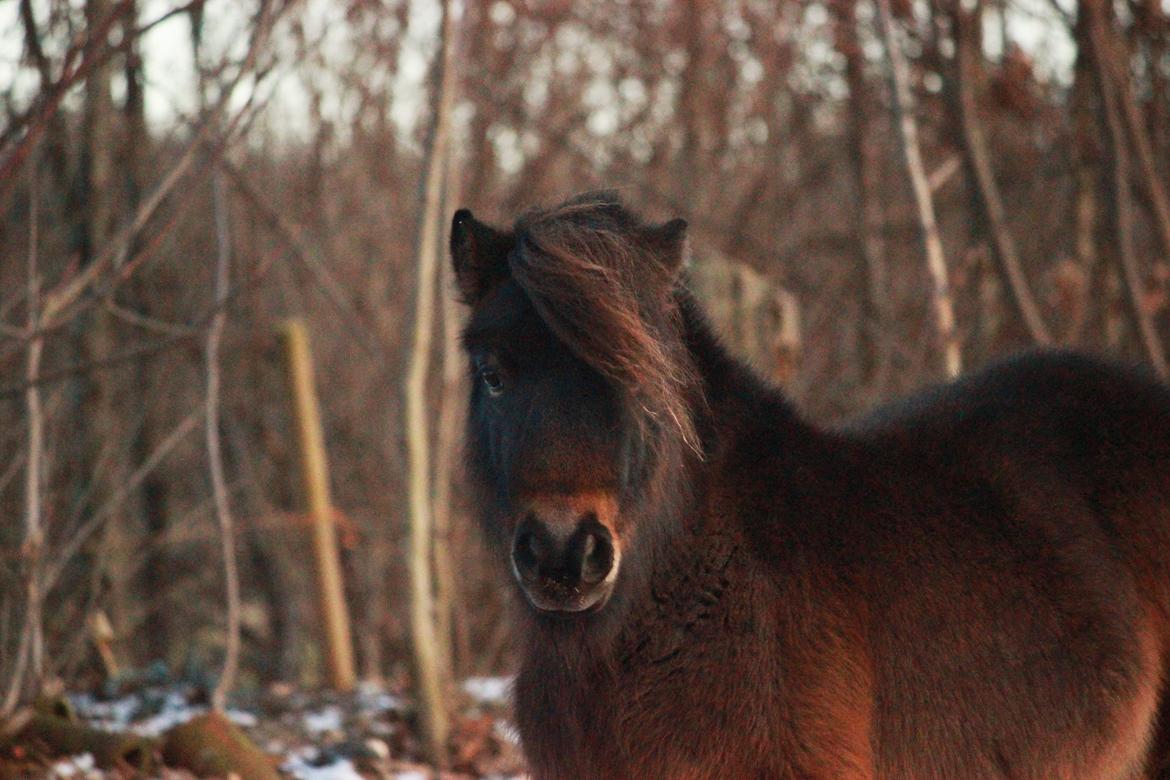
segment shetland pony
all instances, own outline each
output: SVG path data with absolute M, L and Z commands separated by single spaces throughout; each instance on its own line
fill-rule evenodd
M 450 244 L 459 288 L 471 314 L 463 337 L 471 374 L 468 455 L 481 523 L 519 601 L 522 662 L 515 686 L 515 719 L 534 778 L 665 778 L 1122 780 L 1158 777 L 1170 752 L 1170 391 L 1146 375 L 1069 353 L 1030 353 L 881 409 L 845 427 L 824 430 L 802 419 L 779 392 L 727 354 L 687 290 L 685 221 L 646 224 L 609 193 L 592 193 L 521 216 L 510 230 L 493 229 L 463 210 L 455 213 Z

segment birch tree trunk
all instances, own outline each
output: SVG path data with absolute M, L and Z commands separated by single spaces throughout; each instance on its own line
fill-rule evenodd
M 440 765 L 446 759 L 447 715 L 444 693 L 445 675 L 440 663 L 451 654 L 440 649 L 435 624 L 432 556 L 434 525 L 430 477 L 432 468 L 427 413 L 427 385 L 435 324 L 435 299 L 440 247 L 444 162 L 447 155 L 450 116 L 454 87 L 452 19 L 449 0 L 443 2 L 440 45 L 435 68 L 433 96 L 434 117 L 425 148 L 421 209 L 416 250 L 418 268 L 412 342 L 405 383 L 405 428 L 408 456 L 408 487 L 410 524 L 409 567 L 411 587 L 410 623 L 412 629 L 415 675 L 428 754 L 433 762 Z
M 876 0 L 878 21 L 889 59 L 892 108 L 918 213 L 924 250 L 931 281 L 931 299 L 935 314 L 936 328 L 943 356 L 945 373 L 949 377 L 958 376 L 962 370 L 962 358 L 955 322 L 953 299 L 942 245 L 938 229 L 930 187 L 924 170 L 918 138 L 917 124 L 914 118 L 907 64 L 902 53 L 890 7 L 889 0 Z

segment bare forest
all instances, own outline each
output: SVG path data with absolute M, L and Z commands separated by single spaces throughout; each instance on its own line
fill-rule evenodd
M 443 767 L 455 777 L 522 774 L 501 691 L 515 664 L 505 585 L 484 559 L 462 474 L 461 440 L 467 383 L 447 246 L 451 213 L 463 206 L 495 225 L 587 189 L 612 188 L 649 218 L 686 217 L 693 256 L 688 275 L 728 343 L 785 389 L 807 417 L 829 422 L 1033 345 L 1067 346 L 1170 369 L 1170 5 L 1160 0 L 275 0 L 0 0 L 0 777 L 90 771 L 60 758 L 90 753 L 94 772 L 204 772 L 163 736 L 135 737 L 133 753 L 84 740 L 104 703 L 137 701 L 117 730 L 142 721 L 155 696 L 230 716 L 272 760 L 252 772 L 244 755 L 230 772 L 310 777 L 332 764 L 387 778 Z M 62 746 L 47 717 L 85 733 Z

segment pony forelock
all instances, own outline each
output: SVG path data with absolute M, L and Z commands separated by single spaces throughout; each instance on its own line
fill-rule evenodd
M 698 445 L 689 398 L 695 387 L 693 370 L 677 338 L 680 313 L 671 293 L 674 279 L 665 278 L 644 237 L 650 228 L 623 206 L 612 191 L 585 194 L 552 209 L 530 211 L 517 222 L 517 246 L 509 257 L 510 272 L 549 328 L 579 358 L 620 389 L 631 417 L 651 443 L 671 431 L 697 453 Z

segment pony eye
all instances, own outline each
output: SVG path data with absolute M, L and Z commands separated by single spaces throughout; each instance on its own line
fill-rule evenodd
M 503 381 L 498 369 L 493 366 L 487 365 L 480 367 L 479 372 L 482 380 L 491 396 L 497 397 L 503 393 Z

